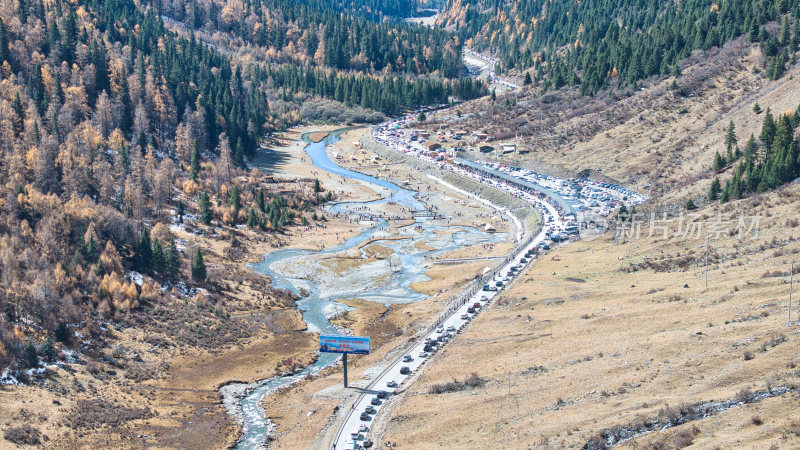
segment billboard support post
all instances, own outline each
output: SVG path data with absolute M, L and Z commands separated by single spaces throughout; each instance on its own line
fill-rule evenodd
M 342 355 L 344 386 L 347 389 L 347 364 L 348 354 L 355 354 L 368 355 L 370 352 L 370 341 L 369 337 L 361 336 L 326 336 L 320 335 L 320 352 L 325 353 L 338 353 Z
M 347 388 L 347 380 L 348 382 L 347 375 L 347 353 L 343 353 L 343 367 L 344 383 L 344 387 Z

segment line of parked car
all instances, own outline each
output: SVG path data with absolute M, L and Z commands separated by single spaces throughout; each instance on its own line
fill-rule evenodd
M 485 183 L 494 185 L 537 206 L 541 210 L 544 223 L 543 231 L 535 238 L 534 243 L 509 263 L 489 282 L 482 287 L 482 292 L 476 295 L 477 301 L 464 305 L 452 316 L 439 326 L 417 346 L 415 351 L 402 357 L 399 373 L 385 381 L 386 389 L 377 391 L 363 408 L 358 417 L 361 422 L 369 422 L 380 407 L 408 376 L 445 343 L 449 341 L 463 326 L 471 320 L 493 299 L 497 292 L 509 284 L 541 251 L 550 249 L 550 241 L 564 240 L 568 234 L 577 234 L 574 217 L 554 206 L 549 199 L 544 199 L 517 189 L 511 184 L 485 179 L 467 171 L 457 165 L 435 160 L 428 155 L 419 143 L 412 141 L 406 142 L 402 140 L 405 133 L 397 129 L 414 118 L 407 117 L 374 129 L 374 135 L 377 140 L 397 151 L 410 154 L 428 162 L 439 163 L 449 170 Z M 602 212 L 617 204 L 634 204 L 644 200 L 640 195 L 621 187 L 588 180 L 563 180 L 518 168 L 494 164 L 494 169 L 507 173 L 512 177 L 539 184 L 564 197 L 576 210 L 586 208 Z M 345 446 L 346 450 L 369 448 L 375 444 L 365 436 L 368 430 L 367 423 L 360 423 L 351 433 Z

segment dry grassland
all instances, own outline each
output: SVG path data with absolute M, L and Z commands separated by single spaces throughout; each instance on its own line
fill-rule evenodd
M 784 190 L 703 210 L 704 215 L 761 214 L 759 237 L 740 240 L 726 233 L 710 244 L 708 288 L 704 288 L 705 239 L 642 239 L 629 243 L 616 243 L 610 235 L 553 249 L 533 265 L 498 301 L 429 363 L 417 382 L 407 388 L 391 413 L 374 425 L 382 432 L 378 441 L 400 442 L 403 448 L 485 448 L 499 443 L 500 448 L 522 448 L 540 445 L 556 448 L 581 447 L 602 432 L 616 426 L 634 427 L 661 417 L 680 416 L 681 406 L 714 400 L 749 399 L 746 393 L 788 387 L 792 392 L 739 406 L 682 425 L 644 435 L 624 443 L 631 447 L 665 446 L 669 448 L 692 442 L 702 447 L 797 448 L 800 444 L 800 417 L 797 410 L 800 359 L 797 354 L 800 316 L 794 313 L 794 327 L 787 327 L 788 275 L 790 262 L 800 250 L 800 229 L 790 226 L 800 206 L 800 186 L 794 185 Z M 453 393 L 429 394 L 433 386 L 464 379 L 473 372 L 486 380 L 485 386 Z

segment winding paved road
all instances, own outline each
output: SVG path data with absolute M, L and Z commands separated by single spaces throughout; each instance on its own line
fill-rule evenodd
M 422 369 L 430 356 L 421 355 L 428 339 L 437 340 L 449 330 L 453 336 L 470 323 L 473 318 L 491 304 L 500 292 L 478 290 L 463 303 L 456 308 L 452 308 L 440 323 L 440 328 L 434 329 L 420 337 L 407 353 L 394 361 L 364 389 L 348 412 L 337 432 L 333 449 L 357 449 L 370 435 L 369 426 L 375 416 L 382 408 L 385 400 L 379 400 L 372 404 L 379 391 L 385 391 L 390 395 L 405 386 L 405 381 L 414 373 Z M 547 231 L 543 226 L 536 236 L 524 245 L 517 247 L 511 258 L 496 270 L 489 284 L 495 286 L 498 282 L 502 283 L 500 291 L 506 288 L 522 270 L 511 273 L 511 266 L 523 267 L 530 264 L 534 258 L 527 257 L 538 244 L 547 239 Z M 548 203 L 523 191 L 517 191 L 512 194 L 533 203 L 541 213 L 544 224 L 551 218 L 553 224 L 560 227 L 564 222 L 564 218 L 559 216 L 556 209 Z M 521 239 L 522 223 L 507 211 L 479 197 L 474 197 L 496 209 L 510 215 L 518 228 L 517 241 Z M 375 410 L 370 414 L 367 420 L 362 420 L 361 415 L 369 406 Z M 466 311 L 476 303 L 481 306 L 473 315 Z M 441 180 L 435 180 L 452 189 L 461 190 Z M 445 337 L 439 350 L 452 338 Z M 403 367 L 410 369 L 408 373 L 400 373 Z M 469 174 L 456 171 L 460 175 L 469 177 Z M 403 361 L 405 356 L 409 356 L 411 361 Z M 358 431 L 361 425 L 367 428 L 363 431 Z M 526 263 L 520 262 L 526 257 Z M 469 317 L 463 320 L 465 314 Z
M 490 90 L 493 89 L 498 93 L 508 90 L 518 89 L 520 86 L 511 82 L 507 79 L 498 75 L 495 70 L 497 59 L 487 55 L 467 49 L 463 49 L 463 61 L 472 75 L 476 75 L 480 78 L 483 78 L 490 83 Z
M 369 405 L 377 411 L 382 408 L 384 400 L 380 400 L 378 405 L 370 405 L 380 389 L 391 394 L 399 389 L 406 387 L 404 381 L 423 367 L 430 356 L 424 357 L 420 355 L 424 348 L 426 339 L 436 340 L 450 329 L 452 335 L 468 325 L 477 314 L 468 314 L 467 310 L 475 303 L 481 304 L 479 312 L 489 306 L 499 293 L 495 291 L 478 291 L 464 304 L 455 310 L 440 324 L 441 328 L 432 331 L 422 336 L 406 355 L 410 356 L 413 360 L 403 363 L 403 358 L 399 358 L 395 361 L 379 376 L 375 378 L 359 397 L 347 415 L 337 434 L 335 449 L 354 449 L 353 431 L 359 431 L 359 425 L 369 426 L 374 415 L 369 413 L 369 420 L 361 420 L 361 414 Z M 504 279 L 512 266 L 521 265 L 520 261 L 527 253 L 546 238 L 546 233 L 543 229 L 532 241 L 517 252 L 512 260 L 506 263 L 494 278 L 495 282 Z M 362 440 L 368 438 L 369 430 L 357 434 L 357 439 Z M 400 373 L 402 367 L 408 367 L 411 372 L 404 374 Z M 439 346 L 440 350 L 452 338 L 448 338 Z M 512 275 L 511 281 L 503 282 L 503 289 L 514 279 Z M 387 385 L 391 382 L 397 383 L 392 388 Z M 466 320 L 461 317 L 466 314 L 470 317 Z

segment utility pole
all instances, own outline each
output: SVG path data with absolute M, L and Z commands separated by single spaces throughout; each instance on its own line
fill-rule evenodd
M 343 369 L 344 387 L 347 388 L 347 379 L 348 381 L 347 374 L 347 353 L 343 353 Z
M 709 234 L 707 234 L 706 250 L 705 259 L 705 289 L 707 289 L 708 285 L 708 263 L 709 243 Z
M 540 136 L 543 132 L 543 112 L 540 108 Z
M 793 271 L 794 259 L 791 263 L 790 276 L 790 290 L 789 294 L 788 315 L 788 319 L 787 326 L 791 326 L 791 311 L 792 295 L 793 275 Z

